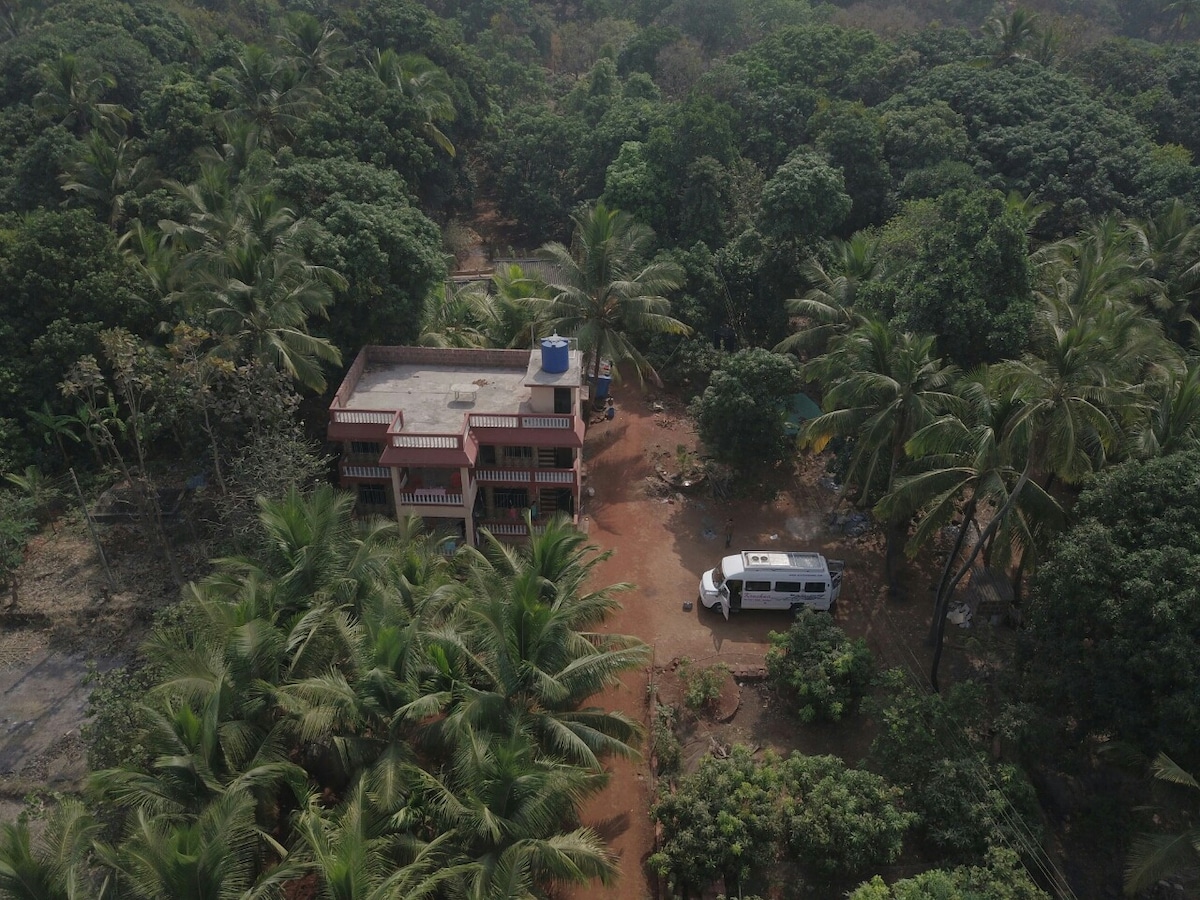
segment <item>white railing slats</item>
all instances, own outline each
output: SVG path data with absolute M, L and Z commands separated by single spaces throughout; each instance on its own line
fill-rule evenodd
M 350 410 L 333 410 L 333 417 L 335 422 L 341 424 L 357 424 L 390 425 L 396 413 L 385 411 Z
M 464 496 L 460 493 L 440 493 L 420 491 L 419 492 L 403 493 L 399 496 L 401 505 L 445 505 L 462 506 Z
M 423 435 L 414 434 L 393 434 L 392 439 L 393 446 L 399 448 L 422 449 L 457 449 L 459 445 L 459 438 L 455 436 Z

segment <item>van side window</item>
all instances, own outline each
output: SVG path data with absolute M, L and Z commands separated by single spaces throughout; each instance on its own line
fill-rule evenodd
M 816 594 L 825 593 L 827 585 L 823 582 L 808 582 L 804 584 L 804 592 Z
M 771 589 L 771 583 L 768 581 L 747 581 L 745 584 L 745 590 L 748 592 L 769 592 Z
M 774 590 L 778 593 L 801 593 L 801 583 L 798 582 L 776 581 Z

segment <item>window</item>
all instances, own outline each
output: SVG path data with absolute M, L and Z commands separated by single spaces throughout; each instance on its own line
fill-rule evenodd
M 370 455 L 379 456 L 381 449 L 379 442 L 359 441 L 350 441 L 350 447 L 351 453 L 356 454 Z
M 503 465 L 511 467 L 531 467 L 533 458 L 533 447 L 504 447 L 502 450 Z
M 564 448 L 555 448 L 554 452 L 555 460 L 555 467 L 560 468 L 571 468 L 573 465 L 573 452 L 571 448 L 568 447 Z
M 748 592 L 771 592 L 771 582 L 767 581 L 747 581 L 745 584 L 745 590 Z
M 804 585 L 804 592 L 810 594 L 821 594 L 825 592 L 827 585 L 823 582 L 806 582 Z
M 794 582 L 779 581 L 775 583 L 775 591 L 779 593 L 801 593 L 801 583 Z
M 524 489 L 502 488 L 494 488 L 494 503 L 496 508 L 504 510 L 513 509 L 523 509 L 528 506 L 528 491 Z
M 572 390 L 568 388 L 555 387 L 554 390 L 554 412 L 557 414 L 568 414 L 572 412 Z
M 496 447 L 493 445 L 480 445 L 480 450 L 478 463 L 482 466 L 496 466 Z
M 358 485 L 358 496 L 359 502 L 365 505 L 380 506 L 387 506 L 388 500 L 386 486 L 382 484 L 363 483 Z

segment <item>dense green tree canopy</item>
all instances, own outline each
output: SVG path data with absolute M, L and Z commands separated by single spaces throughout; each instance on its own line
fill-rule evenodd
M 1182 765 L 1195 766 L 1199 740 L 1191 711 L 1198 701 L 1200 662 L 1194 649 L 1200 626 L 1196 588 L 1200 571 L 1200 487 L 1195 476 L 1200 456 L 1189 451 L 1143 462 L 1128 462 L 1099 476 L 1081 497 L 1075 511 L 1076 522 L 1055 545 L 1037 577 L 1028 610 L 1029 632 L 1022 656 L 1028 669 L 1028 695 L 1050 716 L 1074 716 L 1078 733 L 1109 734 L 1153 753 L 1164 751 Z

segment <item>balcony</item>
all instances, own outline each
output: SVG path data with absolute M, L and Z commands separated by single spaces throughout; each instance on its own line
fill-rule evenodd
M 577 474 L 574 468 L 488 468 L 474 470 L 473 477 L 478 484 L 503 485 L 555 485 L 567 487 L 575 485 L 577 481 Z

